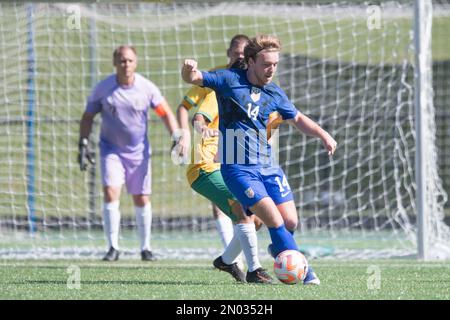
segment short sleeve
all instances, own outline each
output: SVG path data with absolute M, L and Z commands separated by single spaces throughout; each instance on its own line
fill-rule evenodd
M 203 81 L 203 87 L 207 87 L 212 89 L 219 93 L 223 92 L 226 87 L 226 85 L 232 73 L 228 70 L 222 69 L 218 70 L 208 72 L 202 71 Z
M 100 85 L 97 85 L 94 89 L 89 97 L 88 97 L 86 106 L 85 111 L 90 113 L 94 113 L 95 114 L 101 111 L 102 107 L 101 101 L 102 99 Z
M 213 121 L 213 120 L 218 114 L 218 106 L 215 92 L 211 91 L 210 93 L 206 95 L 195 114 L 201 114 L 205 116 L 209 121 Z
M 152 109 L 156 108 L 164 99 L 164 97 L 161 92 L 159 88 L 156 85 L 149 81 L 149 96 L 150 101 L 149 102 Z
M 187 92 L 183 98 L 182 104 L 189 110 L 192 108 L 196 108 L 200 105 L 201 105 L 205 98 L 209 93 L 213 92 L 211 89 L 203 87 L 196 86 L 192 86 Z

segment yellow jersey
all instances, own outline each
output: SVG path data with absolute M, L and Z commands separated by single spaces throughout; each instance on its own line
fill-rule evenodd
M 206 138 L 202 138 L 198 133 L 194 132 L 193 145 L 191 151 L 191 160 L 186 172 L 188 181 L 190 185 L 197 179 L 201 170 L 208 172 L 212 172 L 220 169 L 220 163 L 215 163 L 214 158 L 218 149 L 218 136 Z M 189 110 L 196 107 L 195 114 L 200 114 L 209 119 L 208 128 L 218 130 L 219 122 L 217 101 L 215 92 L 211 89 L 197 86 L 193 86 L 186 94 L 182 102 L 183 105 Z

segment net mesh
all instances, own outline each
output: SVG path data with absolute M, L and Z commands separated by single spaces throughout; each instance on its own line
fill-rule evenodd
M 159 87 L 174 110 L 189 87 L 180 78 L 180 65 L 184 58 L 196 58 L 203 70 L 226 63 L 225 51 L 232 36 L 240 32 L 252 36 L 259 33 L 277 34 L 283 45 L 277 81 L 297 107 L 331 133 L 338 142 L 338 152 L 330 159 L 318 140 L 298 133 L 291 127 L 282 125 L 280 135 L 280 163 L 288 176 L 300 217 L 300 244 L 316 246 L 316 253 L 332 247 L 335 256 L 371 257 L 415 254 L 417 226 L 415 171 L 414 62 L 413 32 L 414 20 L 413 7 L 410 3 L 390 2 L 373 5 L 353 3 L 308 4 L 274 3 L 223 3 L 59 4 L 0 4 L 0 102 L 0 149 L 0 232 L 4 239 L 0 256 L 18 256 L 47 248 L 52 255 L 79 254 L 104 250 L 101 214 L 102 199 L 99 168 L 95 167 L 89 173 L 81 173 L 76 161 L 80 119 L 88 96 L 94 84 L 113 72 L 112 51 L 121 44 L 133 44 L 138 51 L 138 72 L 150 79 Z M 180 231 L 193 239 L 198 230 L 208 232 L 214 227 L 209 203 L 190 189 L 185 177 L 185 168 L 175 166 L 170 159 L 170 138 L 157 116 L 151 116 L 149 137 L 152 145 L 153 186 L 152 203 L 155 240 L 179 239 L 173 235 Z M 430 241 L 438 256 L 447 250 L 450 242 L 449 229 L 445 222 L 446 189 L 450 180 L 448 172 L 448 122 L 436 117 L 434 103 L 427 103 L 426 116 L 428 212 Z M 434 99 L 430 90 L 429 102 L 436 101 L 439 115 L 450 116 L 443 108 L 449 99 L 445 90 L 450 78 L 448 38 L 450 7 L 446 2 L 434 3 L 432 22 L 432 58 Z M 135 226 L 133 205 L 129 196 L 124 191 L 121 200 L 122 228 L 133 230 Z M 133 248 L 138 246 L 133 232 L 123 232 L 122 237 Z M 95 150 L 98 140 L 98 118 L 91 142 Z M 192 251 L 202 241 L 196 239 Z M 29 228 L 35 229 L 30 239 Z

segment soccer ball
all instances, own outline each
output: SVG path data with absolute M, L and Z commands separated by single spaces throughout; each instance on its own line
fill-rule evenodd
M 274 272 L 277 278 L 282 282 L 286 284 L 295 284 L 305 279 L 308 269 L 308 264 L 306 258 L 303 254 L 296 250 L 285 250 L 278 254 L 275 260 L 274 265 Z

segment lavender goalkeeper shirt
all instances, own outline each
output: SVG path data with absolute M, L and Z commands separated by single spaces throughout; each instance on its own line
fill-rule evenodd
M 160 104 L 164 98 L 157 86 L 150 81 L 139 74 L 135 73 L 135 79 L 133 84 L 129 86 L 120 85 L 117 81 L 116 74 L 112 74 L 105 79 L 98 83 L 88 100 L 86 107 L 86 112 L 97 114 L 100 111 L 102 120 L 99 145 L 101 155 L 103 156 L 111 152 L 117 153 L 122 157 L 132 160 L 140 160 L 150 155 L 151 150 L 147 135 L 148 123 L 148 113 L 149 107 L 154 108 Z

